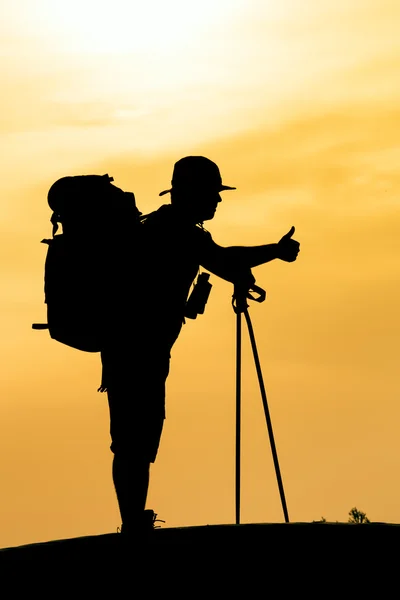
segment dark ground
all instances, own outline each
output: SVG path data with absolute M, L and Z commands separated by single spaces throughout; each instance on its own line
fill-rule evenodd
M 45 597 L 50 598 L 92 598 L 111 593 L 122 598 L 157 598 L 162 594 L 174 598 L 256 598 L 263 597 L 285 599 L 294 595 L 306 598 L 395 598 L 400 597 L 399 574 L 400 525 L 379 523 L 362 524 L 314 523 L 219 525 L 156 529 L 147 543 L 129 540 L 116 533 L 39 543 L 0 550 L 0 582 L 3 598 Z

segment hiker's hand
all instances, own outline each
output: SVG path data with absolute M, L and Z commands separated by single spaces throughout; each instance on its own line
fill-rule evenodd
M 256 280 L 252 273 L 251 269 L 245 268 L 240 271 L 237 275 L 234 283 L 237 288 L 248 291 L 254 285 Z
M 252 288 L 256 281 L 250 269 L 246 268 L 236 274 L 234 285 L 234 292 L 236 297 L 240 296 L 243 298 L 247 297 L 247 295 Z
M 292 226 L 289 232 L 284 235 L 280 240 L 277 245 L 277 258 L 287 262 L 294 262 L 298 255 L 300 248 L 300 243 L 293 239 L 292 238 L 296 227 Z

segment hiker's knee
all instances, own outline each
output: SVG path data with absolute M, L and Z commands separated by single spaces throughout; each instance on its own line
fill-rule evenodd
M 110 448 L 114 455 L 118 460 L 132 464 L 137 464 L 154 463 L 158 452 L 162 431 L 163 424 L 161 421 L 158 426 L 153 428 L 149 435 L 141 437 L 129 436 L 125 436 L 121 437 L 117 435 L 113 437 Z

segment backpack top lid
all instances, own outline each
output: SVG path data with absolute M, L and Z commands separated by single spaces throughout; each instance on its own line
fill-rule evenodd
M 130 192 L 125 192 L 112 184 L 113 178 L 106 174 L 104 175 L 83 175 L 62 177 L 52 184 L 48 192 L 48 203 L 53 212 L 51 219 L 54 235 L 58 229 L 58 223 L 62 223 L 64 231 L 66 227 L 70 229 L 85 228 L 90 224 L 97 225 L 101 224 L 110 226 L 114 221 L 135 220 L 141 215 L 136 206 L 134 194 Z

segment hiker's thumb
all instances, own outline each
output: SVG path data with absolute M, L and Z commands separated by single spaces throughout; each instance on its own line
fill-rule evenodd
M 295 227 L 293 226 L 292 226 L 288 233 L 284 235 L 281 239 L 281 241 L 283 241 L 292 237 L 295 231 Z

